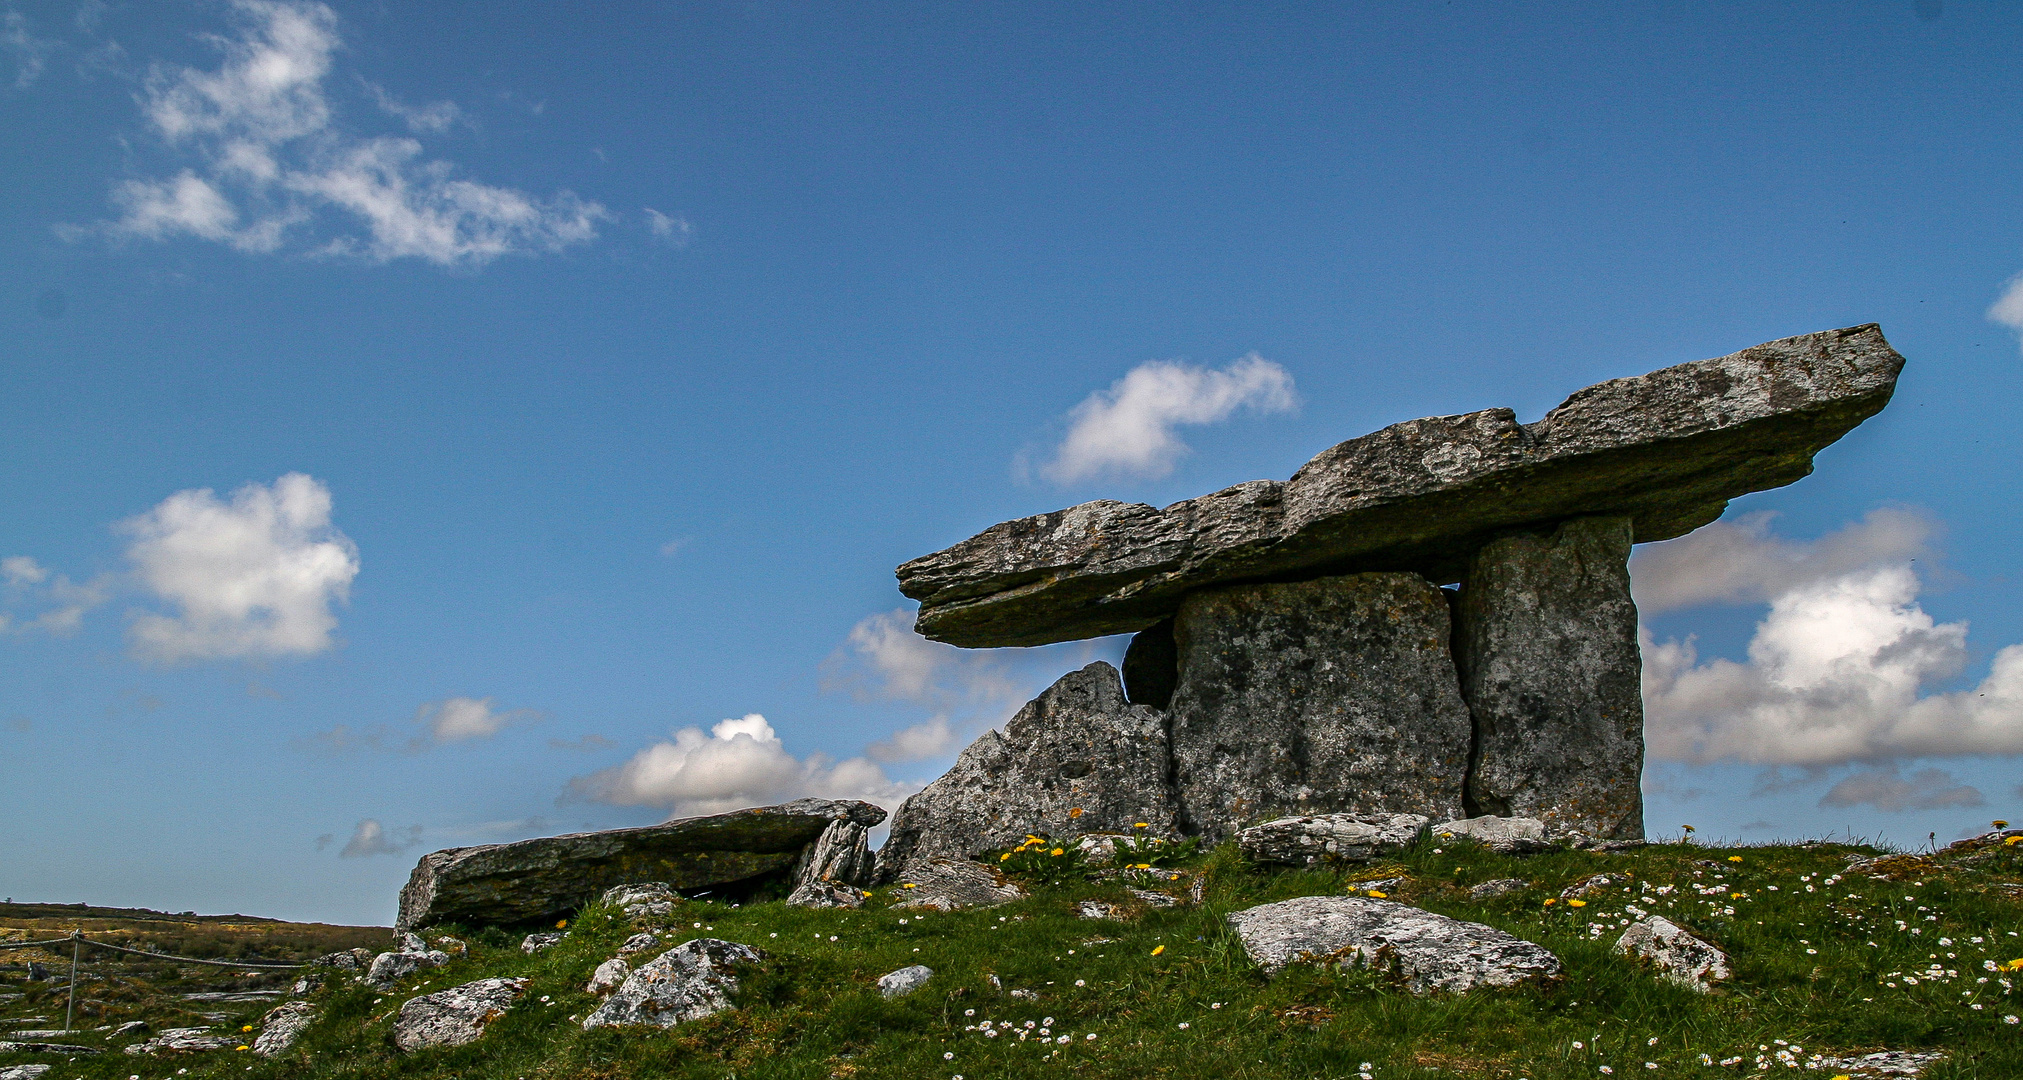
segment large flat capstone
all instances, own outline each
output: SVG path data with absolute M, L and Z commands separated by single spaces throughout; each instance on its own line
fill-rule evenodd
M 655 826 L 537 838 L 512 843 L 447 849 L 423 856 L 401 893 L 397 929 L 404 931 L 443 921 L 504 926 L 556 918 L 587 904 L 615 885 L 637 882 L 664 882 L 678 890 L 730 883 L 793 867 L 833 821 L 847 821 L 868 828 L 883 822 L 885 811 L 866 802 L 805 799 L 783 804 L 686 819 Z
M 1104 500 L 1002 524 L 897 569 L 902 593 L 920 602 L 916 629 L 930 639 L 971 647 L 1027 646 L 1142 630 L 1175 612 L 1186 593 L 1214 584 L 1308 578 L 1366 570 L 1413 571 L 1436 583 L 1459 581 L 1473 553 L 1506 531 L 1582 516 L 1626 517 L 1635 543 L 1674 538 L 1716 519 L 1732 497 L 1790 484 L 1811 472 L 1813 455 L 1887 404 L 1903 361 L 1873 324 L 1778 340 L 1728 355 L 1598 384 L 1579 391 L 1536 423 L 1520 425 L 1509 408 L 1407 421 L 1325 450 L 1285 482 L 1258 480 L 1162 508 Z

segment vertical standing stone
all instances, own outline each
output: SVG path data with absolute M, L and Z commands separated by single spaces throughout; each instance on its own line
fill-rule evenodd
M 1548 535 L 1519 534 L 1492 541 L 1471 559 L 1459 598 L 1455 647 L 1463 694 L 1472 712 L 1475 736 L 1467 795 L 1467 813 L 1540 818 L 1554 835 L 1571 830 L 1602 838 L 1632 839 L 1644 836 L 1640 782 L 1644 746 L 1637 621 L 1626 565 L 1633 537 L 1628 517 L 1594 517 L 1565 521 Z
M 1185 828 L 1213 840 L 1260 820 L 1306 813 L 1419 813 L 1434 819 L 1460 809 L 1471 724 L 1450 652 L 1450 615 L 1442 591 L 1414 573 L 1367 573 L 1285 584 L 1242 585 L 1189 594 L 1174 620 L 1180 678 L 1170 706 L 1175 778 Z

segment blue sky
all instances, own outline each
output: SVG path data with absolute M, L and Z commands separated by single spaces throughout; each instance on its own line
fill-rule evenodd
M 1962 0 L 1828 4 L 963 5 L 550 4 L 0 3 L 0 432 L 0 894 L 346 921 L 386 921 L 414 856 L 438 847 L 624 823 L 807 792 L 901 798 L 1062 671 L 1122 652 L 1121 640 L 966 655 L 911 637 L 891 568 L 1001 520 L 1099 497 L 1161 503 L 1292 470 L 1327 445 L 1403 419 L 1507 404 L 1529 421 L 1581 386 L 1813 330 L 1877 321 L 1909 361 L 1892 407 L 1820 456 L 1813 478 L 1736 502 L 1720 526 L 1638 558 L 1654 682 L 1647 815 L 1653 831 L 1758 840 L 1849 832 L 1913 843 L 2022 813 L 2023 589 L 2011 571 L 2017 532 L 2023 245 L 2023 8 Z

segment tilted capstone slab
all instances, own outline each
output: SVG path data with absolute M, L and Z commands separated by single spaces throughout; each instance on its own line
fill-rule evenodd
M 1247 825 L 1282 817 L 1312 814 L 1417 814 L 1436 821 L 1459 816 L 1472 730 L 1450 651 L 1449 607 L 1441 590 L 1413 573 L 1367 573 L 1295 583 L 1235 586 L 1191 593 L 1173 621 L 1179 674 L 1170 709 L 1175 784 L 1184 831 L 1214 842 Z
M 1568 521 L 1547 533 L 1511 535 L 1491 542 L 1471 559 L 1456 604 L 1455 649 L 1462 693 L 1473 716 L 1474 746 L 1465 799 L 1469 815 L 1540 819 L 1553 838 L 1575 834 L 1604 839 L 1643 838 L 1641 783 L 1644 752 L 1638 630 L 1627 565 L 1634 527 L 1628 517 L 1590 517 Z
M 1813 455 L 1887 404 L 1904 360 L 1872 324 L 1772 341 L 1726 356 L 1597 384 L 1577 392 L 1535 424 L 1519 424 L 1509 408 L 1408 421 L 1329 448 L 1284 482 L 1260 479 L 1163 508 L 1105 500 L 995 525 L 972 538 L 898 567 L 900 591 L 921 603 L 915 627 L 930 639 L 968 647 L 1027 646 L 1142 630 L 1174 614 L 1191 591 L 1235 582 L 1295 580 L 1371 570 L 1416 572 L 1439 584 L 1459 581 L 1476 551 L 1507 532 L 1585 516 L 1626 517 L 1635 543 L 1675 538 L 1718 518 L 1731 498 L 1792 483 L 1811 472 Z

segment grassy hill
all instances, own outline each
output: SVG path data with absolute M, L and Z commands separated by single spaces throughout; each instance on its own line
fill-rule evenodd
M 293 1051 L 273 1062 L 235 1051 L 155 1058 L 116 1053 L 56 1061 L 46 1080 L 76 1077 L 454 1077 L 475 1080 L 602 1080 L 621 1077 L 766 1078 L 1234 1077 L 1429 1078 L 1715 1077 L 1803 1070 L 1816 1055 L 1942 1047 L 1950 1056 L 1924 1073 L 1930 1079 L 2023 1077 L 2023 903 L 2023 846 L 1987 841 L 1925 856 L 1899 855 L 1860 875 L 1841 875 L 1850 860 L 1882 852 L 1828 843 L 1734 848 L 1660 843 L 1621 853 L 1559 851 L 1518 859 L 1435 837 L 1388 863 L 1345 869 L 1277 871 L 1250 866 L 1228 845 L 1184 867 L 1205 877 L 1204 901 L 1157 908 L 1128 892 L 1125 883 L 1072 877 L 1003 908 L 942 914 L 889 907 L 899 890 L 883 890 L 860 911 L 807 911 L 772 902 L 689 901 L 677 915 L 669 940 L 709 935 L 760 947 L 769 959 L 743 981 L 739 1009 L 666 1031 L 579 1027 L 597 1000 L 582 990 L 591 970 L 638 928 L 600 907 L 581 912 L 561 945 L 527 957 L 515 931 L 438 927 L 471 943 L 469 955 L 384 993 L 335 978 L 313 995 L 322 1015 Z M 1264 980 L 1222 922 L 1228 911 L 1294 896 L 1367 891 L 1373 882 L 1389 897 L 1494 926 L 1551 948 L 1566 966 L 1555 986 L 1418 999 L 1369 971 L 1298 969 Z M 402 1055 L 388 1040 L 394 1013 L 408 997 L 494 974 L 530 977 L 527 995 L 469 1047 Z M 1612 950 L 1617 934 L 1639 911 L 1665 915 L 1727 950 L 1736 972 L 1724 989 L 1706 996 L 1669 986 Z M 936 971 L 925 990 L 888 1002 L 873 987 L 878 975 L 918 962 Z M 0 1004 L 0 1017 L 60 1014 L 60 1001 L 34 989 Z M 1469 886 L 1499 878 L 1525 878 L 1531 887 L 1491 900 L 1470 900 Z M 1618 878 L 1574 905 L 1559 898 L 1566 887 L 1605 872 Z M 1116 903 L 1123 919 L 1090 921 L 1075 910 L 1085 898 Z M 256 1024 L 265 1005 L 247 1004 L 219 1026 Z M 5 1054 L 0 1066 L 52 1060 L 49 1055 Z M 1826 1079 L 1851 1070 L 1804 1071 Z

